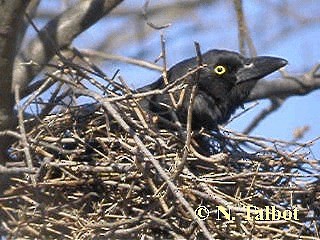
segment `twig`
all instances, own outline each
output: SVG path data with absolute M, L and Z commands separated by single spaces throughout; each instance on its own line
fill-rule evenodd
M 167 24 L 160 26 L 161 25 L 157 25 L 153 23 L 148 20 L 148 14 L 147 16 L 148 11 L 148 7 L 150 2 L 149 0 L 145 0 L 145 3 L 143 7 L 143 11 L 142 14 L 144 18 L 148 25 L 154 29 L 159 30 L 169 27 L 172 24 Z
M 278 98 L 276 99 L 270 99 L 271 103 L 269 107 L 261 111 L 260 114 L 255 117 L 251 123 L 247 126 L 243 132 L 244 134 L 248 134 L 258 126 L 258 124 L 270 114 L 275 111 L 282 105 L 283 101 L 283 99 Z
M 191 86 L 191 95 L 189 101 L 187 116 L 187 117 L 186 137 L 183 154 L 180 162 L 175 172 L 172 177 L 174 179 L 181 173 L 186 163 L 186 161 L 190 148 L 192 132 L 192 114 L 193 110 L 194 102 L 197 92 L 198 84 L 200 77 L 200 68 L 202 65 L 202 57 L 199 43 L 195 42 L 195 47 L 197 56 L 197 60 L 199 69 L 199 71 L 195 72 L 195 78 L 190 84 L 189 89 Z
M 245 43 L 247 43 L 249 48 L 250 56 L 256 56 L 257 54 L 251 37 L 249 33 L 249 29 L 248 29 L 246 21 L 244 16 L 243 5 L 242 0 L 235 0 L 233 1 L 235 10 L 237 15 L 237 19 L 239 36 L 239 47 L 241 54 L 246 55 L 245 47 Z
M 26 165 L 27 165 L 29 169 L 33 169 L 33 166 L 32 159 L 27 138 L 26 133 L 25 126 L 24 128 L 23 112 L 23 108 L 19 105 L 20 99 L 20 95 L 19 86 L 17 85 L 14 90 L 15 90 L 15 98 L 16 104 L 18 107 L 18 114 L 19 126 L 21 135 L 21 139 L 26 159 Z M 35 184 L 36 182 L 34 175 L 30 174 L 30 178 L 32 183 Z
M 107 60 L 113 60 L 122 62 L 138 66 L 148 69 L 155 70 L 160 72 L 163 71 L 163 67 L 157 65 L 151 62 L 150 62 L 143 60 L 127 57 L 123 56 L 108 54 L 103 52 L 97 51 L 90 49 L 80 49 L 82 50 L 78 50 L 85 56 L 91 57 L 96 57 L 101 58 Z

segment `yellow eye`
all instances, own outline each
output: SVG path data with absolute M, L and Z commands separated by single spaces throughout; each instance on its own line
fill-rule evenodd
M 226 72 L 226 68 L 225 67 L 221 65 L 217 65 L 214 69 L 214 71 L 217 75 L 221 75 L 225 73 Z

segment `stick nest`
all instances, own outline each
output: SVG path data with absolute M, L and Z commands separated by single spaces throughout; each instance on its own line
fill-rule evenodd
M 319 236 L 320 189 L 319 184 L 319 165 L 310 152 L 310 145 L 244 135 L 222 128 L 218 137 L 213 133 L 188 133 L 184 125 L 177 131 L 157 125 L 158 117 L 141 109 L 138 102 L 145 96 L 133 93 L 125 84 L 107 78 L 95 67 L 84 60 L 81 64 L 64 63 L 63 67 L 57 66 L 53 74 L 47 74 L 40 88 L 19 109 L 42 107 L 42 113 L 27 120 L 19 119 L 19 140 L 12 146 L 11 153 L 12 161 L 7 164 L 8 187 L 0 199 L 1 232 L 9 239 L 207 239 L 315 239 Z M 298 220 L 283 219 L 271 221 L 247 220 L 246 206 L 253 206 L 258 209 L 274 206 L 279 211 L 298 209 Z M 187 135 L 208 134 L 216 153 L 208 157 L 198 154 L 195 140 L 187 141 Z M 67 95 L 77 99 L 81 96 L 88 96 L 95 101 L 95 105 L 73 104 L 61 107 L 61 89 L 67 89 Z M 49 88 L 51 95 L 49 104 L 39 103 L 39 98 Z M 218 212 L 218 205 L 231 212 L 231 219 Z M 199 213 L 207 217 L 201 221 Z M 256 217 L 252 207 L 251 218 Z

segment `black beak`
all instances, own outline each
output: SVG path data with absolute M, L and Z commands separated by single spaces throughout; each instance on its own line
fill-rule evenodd
M 257 80 L 264 77 L 269 74 L 279 69 L 284 66 L 288 63 L 287 60 L 280 58 L 264 56 L 259 56 L 261 57 L 251 58 L 247 59 L 245 63 L 242 68 L 240 68 L 236 74 L 237 78 L 237 83 L 240 83 L 246 81 L 253 80 Z

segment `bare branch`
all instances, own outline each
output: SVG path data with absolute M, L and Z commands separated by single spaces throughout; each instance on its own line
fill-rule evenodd
M 104 60 L 111 60 L 118 61 L 135 65 L 149 69 L 154 70 L 161 72 L 163 69 L 163 67 L 161 67 L 151 62 L 146 61 L 123 56 L 109 54 L 99 51 L 97 51 L 89 49 L 83 49 L 79 51 L 85 56 L 87 56 L 91 58 L 100 58 Z
M 0 5 L 0 70 L 1 74 L 0 81 L 1 86 L 0 95 L 0 131 L 3 131 L 7 129 L 12 129 L 15 123 L 15 120 L 13 114 L 14 98 L 13 94 L 8 90 L 11 89 L 12 75 L 13 64 L 17 49 L 19 48 L 18 44 L 20 44 L 21 34 L 20 29 L 23 29 L 23 15 L 30 1 L 12 0 L 14 1 L 3 1 Z M 1 136 L 0 140 L 1 144 L 0 149 L 0 163 L 4 163 L 6 156 L 5 152 L 12 139 L 7 137 L 3 138 Z
M 238 29 L 239 41 L 239 45 L 240 53 L 244 55 L 246 55 L 245 47 L 247 42 L 248 49 L 251 57 L 252 56 L 257 56 L 253 41 L 250 35 L 249 31 L 244 14 L 243 8 L 243 4 L 242 0 L 234 0 L 234 6 L 237 16 Z
M 23 51 L 16 60 L 14 68 L 14 80 L 12 88 L 14 89 L 17 84 L 24 97 L 23 92 L 27 87 L 27 86 L 34 78 L 60 49 L 68 46 L 73 40 L 77 36 L 91 26 L 97 21 L 108 13 L 123 0 L 114 0 L 110 1 L 104 0 L 91 0 L 89 1 L 83 1 L 68 9 L 62 14 L 52 20 L 39 32 L 38 37 L 29 44 L 28 48 Z M 37 65 L 23 65 L 22 63 L 31 61 L 30 60 L 37 63 Z
M 258 126 L 258 124 L 270 114 L 278 109 L 281 105 L 283 101 L 280 101 L 282 100 L 278 98 L 276 99 L 271 99 L 271 103 L 269 107 L 260 112 L 260 114 L 256 116 L 253 120 L 246 128 L 243 132 L 244 134 L 248 134 L 253 131 L 252 130 Z
M 320 78 L 317 73 L 318 68 L 319 64 L 310 71 L 300 76 L 285 76 L 284 78 L 278 79 L 271 81 L 267 81 L 265 80 L 259 81 L 249 96 L 248 101 L 277 97 L 284 98 L 291 96 L 298 95 L 305 95 L 311 92 L 320 88 Z

